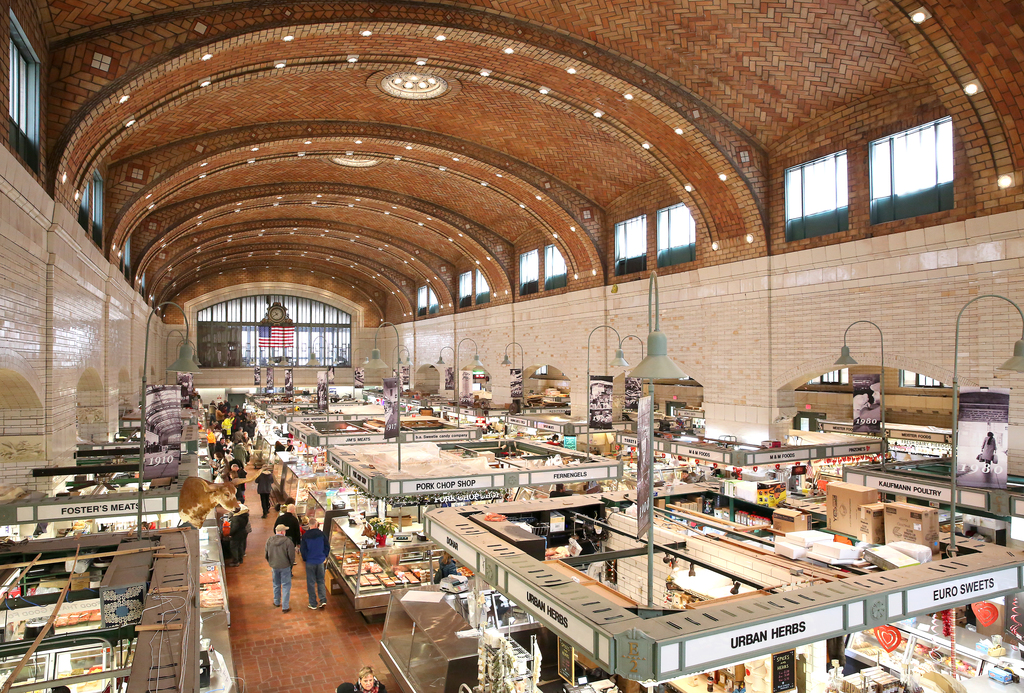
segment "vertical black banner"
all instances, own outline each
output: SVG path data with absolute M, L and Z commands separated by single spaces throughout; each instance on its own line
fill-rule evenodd
M 258 365 L 254 367 L 253 371 L 254 379 L 254 386 L 258 389 L 261 384 L 261 369 Z
M 522 369 L 514 369 L 510 369 L 510 397 L 514 399 L 523 398 L 523 384 Z
M 650 515 L 650 490 L 653 456 L 651 445 L 651 418 L 652 396 L 640 398 L 638 405 L 637 430 L 638 456 L 637 483 L 637 538 L 642 537 L 647 531 L 651 524 L 652 519 Z
M 385 412 L 385 426 L 384 439 L 390 439 L 395 438 L 399 435 L 400 423 L 400 414 L 397 401 L 398 391 L 398 382 L 397 378 L 383 378 L 383 405 Z
M 591 429 L 608 430 L 612 429 L 612 402 L 613 380 L 611 376 L 591 376 L 590 382 L 589 405 L 589 420 Z
M 293 371 L 292 367 L 285 369 L 285 383 L 284 388 L 286 394 L 294 394 Z
M 625 377 L 625 394 L 623 408 L 626 411 L 637 411 L 638 403 L 643 391 L 642 384 L 642 379 L 629 377 Z
M 274 389 L 274 366 L 268 366 L 267 368 L 266 389 L 267 393 L 273 393 Z
M 362 368 L 355 368 L 353 371 L 353 385 L 354 389 L 361 389 L 364 387 L 365 377 L 365 370 Z

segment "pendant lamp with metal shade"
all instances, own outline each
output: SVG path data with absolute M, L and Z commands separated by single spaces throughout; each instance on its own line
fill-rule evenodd
M 839 358 L 835 361 L 834 365 L 848 367 L 859 363 L 851 356 L 847 341 L 847 336 L 850 329 L 856 325 L 863 323 L 871 325 L 878 331 L 880 342 L 880 352 L 881 364 L 879 378 L 881 440 L 882 454 L 882 470 L 885 471 L 888 453 L 887 437 L 885 420 L 884 355 L 884 338 L 881 328 L 874 322 L 867 320 L 858 320 L 848 326 L 844 334 L 844 341 Z
M 647 341 L 647 355 L 630 374 L 633 378 L 648 378 L 650 394 L 653 397 L 653 380 L 658 379 L 681 379 L 686 377 L 685 373 L 668 355 L 667 336 L 660 331 L 660 303 L 656 271 L 651 271 L 649 282 L 648 315 L 649 334 Z M 648 608 L 653 608 L 654 564 L 654 513 L 653 470 L 648 471 L 648 506 L 647 510 L 650 523 L 647 532 L 648 554 Z M 648 437 L 648 448 L 653 458 L 653 405 L 650 410 Z
M 587 390 L 587 396 L 588 410 L 586 416 L 586 450 L 587 460 L 589 463 L 590 457 L 590 445 L 591 441 L 589 404 L 591 400 L 590 350 L 592 337 L 595 332 L 600 329 L 608 329 L 615 333 L 619 345 L 621 345 L 622 338 L 617 331 L 613 327 L 603 324 L 593 328 L 588 336 L 587 351 L 587 365 L 585 387 Z M 628 367 L 629 363 L 625 360 L 623 352 L 621 348 L 617 348 L 615 352 L 615 356 L 610 363 L 610 367 Z
M 454 351 L 454 364 L 458 365 L 458 354 L 462 343 L 466 341 L 472 342 L 474 347 L 474 355 L 473 360 L 460 369 L 472 371 L 478 368 L 481 370 L 486 370 L 480 360 L 478 352 L 478 346 L 474 339 L 466 337 L 457 342 Z M 461 423 L 461 394 L 457 386 L 455 394 L 456 406 L 456 428 L 460 427 Z M 459 381 L 461 384 L 461 375 Z

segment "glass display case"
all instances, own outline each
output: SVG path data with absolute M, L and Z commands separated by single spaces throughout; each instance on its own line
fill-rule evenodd
M 328 567 L 356 610 L 367 616 L 385 613 L 390 593 L 395 590 L 431 583 L 442 551 L 432 542 L 418 539 L 414 531 L 407 532 L 413 541 L 396 542 L 379 548 L 373 539 L 363 536 L 364 525 L 349 517 L 339 517 L 332 520 L 333 525 L 329 534 L 331 548 Z
M 898 647 L 891 654 L 882 647 L 872 629 L 848 635 L 846 657 L 855 661 L 853 669 L 879 665 L 898 673 L 906 663 L 921 671 L 935 671 L 949 675 L 953 670 L 949 639 L 941 635 L 941 623 L 932 623 L 931 617 L 926 616 L 891 624 L 901 632 L 902 638 Z M 1001 658 L 992 657 L 974 647 L 985 637 L 964 628 L 956 628 L 956 673 L 963 678 L 974 678 L 985 674 L 985 667 Z M 1020 662 L 1018 654 L 1012 657 Z
M 67 646 L 58 646 L 48 650 L 46 641 L 33 655 L 11 683 L 15 686 L 37 683 L 41 683 L 40 690 L 51 688 L 43 682 L 60 682 L 69 687 L 73 693 L 101 693 L 115 683 L 113 676 L 103 677 L 101 673 L 121 668 L 115 664 L 116 654 L 107 642 L 96 637 L 96 642 Z M 0 684 L 5 684 L 21 659 L 21 654 L 0 660 Z M 101 675 L 93 680 L 91 675 Z
M 214 520 L 209 520 L 207 525 L 199 529 L 200 555 L 200 610 L 202 614 L 224 612 L 226 619 L 226 623 L 230 625 L 230 613 L 225 580 L 224 564 L 219 523 Z

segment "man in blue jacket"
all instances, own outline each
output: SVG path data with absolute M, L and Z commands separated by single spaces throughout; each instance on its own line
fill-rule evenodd
M 300 551 L 306 567 L 306 579 L 309 604 L 308 608 L 314 610 L 326 607 L 325 565 L 329 549 L 326 536 L 318 527 L 318 520 L 311 519 L 307 531 L 303 534 L 300 545 Z

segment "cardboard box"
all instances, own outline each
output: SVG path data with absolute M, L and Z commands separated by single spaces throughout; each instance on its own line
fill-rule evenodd
M 829 483 L 826 489 L 827 499 L 827 525 L 830 530 L 852 536 L 857 536 L 860 529 L 860 519 L 859 510 L 861 506 L 878 502 L 878 490 L 859 485 L 836 481 Z
M 772 516 L 773 522 L 773 527 L 777 530 L 788 533 L 788 532 L 805 531 L 811 529 L 811 516 L 800 511 L 787 508 L 779 508 L 774 511 Z
M 903 541 L 915 544 L 919 544 L 929 547 L 935 555 L 939 550 L 939 518 L 937 509 L 904 503 L 894 503 L 885 504 L 885 531 L 886 543 Z
M 807 556 L 809 549 L 807 548 L 783 542 L 775 542 L 774 549 L 775 554 L 792 559 L 800 559 Z
M 862 505 L 859 510 L 859 530 L 857 536 L 860 541 L 866 542 L 872 544 L 885 544 L 884 517 L 884 503 L 872 503 L 867 505 Z
M 865 549 L 863 556 L 868 562 L 884 570 L 891 570 L 920 564 L 916 560 L 891 547 L 882 545 Z
M 73 573 L 71 577 L 71 582 L 70 591 L 77 591 L 89 589 L 90 577 L 89 572 L 84 572 L 82 573 Z
M 776 537 L 776 543 L 787 543 L 806 548 L 821 542 L 831 542 L 833 539 L 833 535 L 823 532 L 814 530 L 789 533 Z

